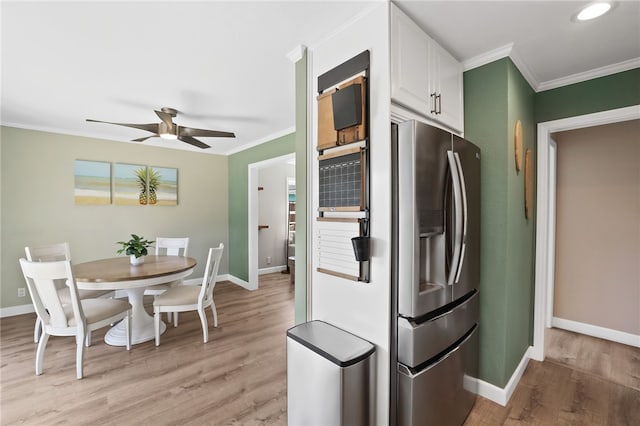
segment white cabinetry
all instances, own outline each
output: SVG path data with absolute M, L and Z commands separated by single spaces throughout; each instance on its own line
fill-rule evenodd
M 459 132 L 463 131 L 462 65 L 452 56 L 431 38 L 406 15 L 392 3 L 391 8 L 391 96 L 393 101 L 426 117 Z

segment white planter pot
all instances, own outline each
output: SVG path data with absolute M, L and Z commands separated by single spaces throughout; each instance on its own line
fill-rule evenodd
M 136 258 L 135 255 L 130 255 L 130 264 L 133 265 L 139 265 L 144 263 L 144 256 L 141 256 Z

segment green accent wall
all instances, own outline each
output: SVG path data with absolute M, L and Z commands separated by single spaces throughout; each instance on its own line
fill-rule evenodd
M 640 104 L 640 67 L 631 70 L 570 85 L 537 93 L 535 97 L 535 115 L 537 123 L 625 107 Z
M 524 169 L 517 173 L 515 169 L 514 137 L 515 123 L 520 120 L 523 126 L 523 153 L 530 148 L 533 156 L 535 186 L 537 123 L 625 107 L 640 104 L 640 68 L 542 92 L 535 93 L 509 58 L 505 58 L 464 73 L 465 125 L 465 137 L 478 145 L 482 150 L 482 238 L 480 307 L 480 379 L 504 388 L 532 341 L 535 267 L 535 199 L 532 218 L 527 220 L 524 215 Z
M 500 387 L 504 387 L 530 344 L 532 325 L 531 321 L 534 259 L 533 255 L 534 233 L 533 219 L 526 220 L 524 216 L 524 172 L 516 173 L 515 168 L 513 140 L 515 124 L 518 119 L 522 122 L 524 147 L 533 149 L 535 144 L 534 93 L 510 59 L 506 58 L 469 71 L 464 74 L 465 122 L 465 138 L 477 144 L 482 149 L 481 266 L 480 305 L 480 379 Z
M 296 93 L 295 107 L 296 111 L 296 128 L 295 137 L 296 159 L 296 246 L 295 255 L 296 259 L 295 268 L 295 323 L 299 324 L 305 322 L 307 318 L 307 240 L 306 236 L 307 232 L 307 126 L 307 53 L 305 48 L 303 56 L 295 65 Z
M 535 277 L 535 209 L 531 209 L 531 218 L 526 219 L 524 206 L 525 190 L 524 158 L 527 148 L 531 150 L 533 168 L 535 171 L 536 157 L 536 123 L 534 117 L 535 93 L 510 59 L 507 63 L 508 110 L 506 147 L 508 148 L 507 153 L 506 173 L 507 177 L 506 246 L 505 281 L 507 329 L 506 334 L 504 377 L 505 385 L 522 359 L 524 353 L 533 341 L 533 320 Z M 522 166 L 520 171 L 516 173 L 514 141 L 516 120 L 521 120 L 523 137 Z M 535 172 L 531 183 L 534 185 L 533 194 L 535 194 Z
M 245 281 L 249 280 L 248 270 L 248 165 L 265 160 L 293 153 L 295 149 L 295 132 L 228 156 L 228 186 L 229 260 L 229 273 L 234 276 Z

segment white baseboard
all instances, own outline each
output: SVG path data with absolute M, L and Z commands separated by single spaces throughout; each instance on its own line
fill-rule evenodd
M 282 266 L 277 266 L 273 267 L 258 269 L 258 274 L 260 275 L 278 272 L 280 272 L 287 269 L 287 265 L 280 265 Z
M 15 316 L 30 313 L 34 313 L 35 311 L 33 304 L 24 304 L 26 305 L 21 305 L 8 307 L 4 308 L 0 308 L 0 318 Z
M 256 289 L 250 287 L 248 282 L 240 279 L 230 274 L 222 274 L 224 275 L 219 275 L 218 274 L 216 282 L 223 281 L 229 281 L 237 285 L 249 290 L 254 290 Z
M 501 388 L 492 384 L 479 379 L 475 379 L 477 383 L 478 395 L 479 395 L 503 406 L 504 406 L 508 403 L 520 380 L 528 364 L 532 347 L 529 347 L 525 352 L 522 359 L 512 375 L 505 388 Z
M 640 335 L 636 335 L 620 331 L 589 324 L 574 321 L 555 317 L 552 317 L 551 325 L 554 327 L 587 335 L 603 339 L 636 347 L 640 347 Z

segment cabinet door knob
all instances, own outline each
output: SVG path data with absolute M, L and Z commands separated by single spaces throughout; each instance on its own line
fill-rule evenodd
M 436 96 L 436 100 L 438 105 L 437 109 L 436 114 L 441 114 L 442 110 L 441 105 L 441 94 L 439 94 Z
M 430 94 L 430 99 L 432 100 L 431 105 L 432 105 L 432 109 L 430 111 L 431 114 L 437 114 L 437 110 L 436 106 L 437 96 L 435 92 Z

